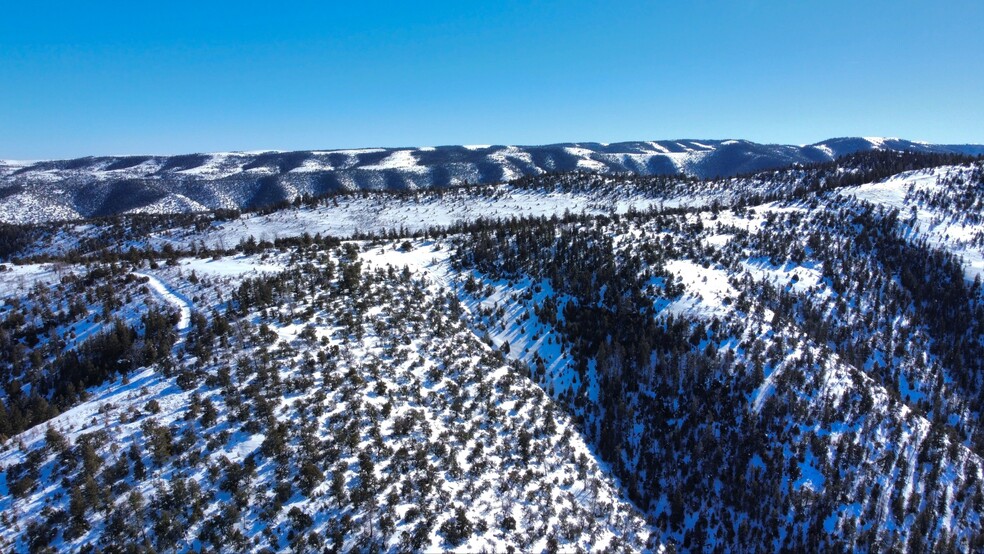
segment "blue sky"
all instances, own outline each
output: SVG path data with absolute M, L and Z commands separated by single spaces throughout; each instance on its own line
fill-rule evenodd
M 952 143 L 984 141 L 984 2 L 867 1 L 861 2 L 676 1 L 658 2 L 388 2 L 234 3 L 178 1 L 163 3 L 53 2 L 40 1 L 5 4 L 0 19 L 0 159 L 32 159 L 107 154 L 492 143 L 504 144 L 692 138 L 745 138 L 761 142 L 808 143 L 836 136 L 873 135 Z

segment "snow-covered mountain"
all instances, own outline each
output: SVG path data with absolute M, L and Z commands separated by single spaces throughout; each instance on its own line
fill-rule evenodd
M 482 183 L 498 183 L 524 176 L 573 171 L 651 175 L 681 174 L 702 178 L 737 175 L 784 166 L 829 161 L 843 155 L 866 150 L 888 150 L 943 153 L 984 154 L 984 145 L 933 145 L 898 139 L 868 138 L 838 138 L 807 146 L 767 145 L 741 140 L 690 140 L 612 143 L 574 143 L 539 146 L 450 146 L 411 148 L 372 148 L 352 150 L 244 153 L 240 152 L 165 156 L 102 156 L 56 161 L 26 162 L 0 162 L 0 221 L 18 223 L 77 219 L 125 213 L 176 213 L 220 209 L 245 209 L 272 205 L 304 195 L 319 196 L 336 191 L 369 190 L 412 190 Z
M 984 550 L 984 319 L 984 160 L 871 149 L 825 163 L 717 179 L 581 173 L 538 175 L 486 187 L 334 195 L 267 212 L 140 216 L 0 229 L 0 439 L 0 547 L 11 551 L 109 549 L 120 542 L 180 552 L 223 546 L 239 551 L 353 550 L 562 551 L 586 550 L 972 552 Z

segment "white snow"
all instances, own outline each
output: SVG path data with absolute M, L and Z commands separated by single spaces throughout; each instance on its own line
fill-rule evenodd
M 673 302 L 666 308 L 671 313 L 686 313 L 698 315 L 711 315 L 724 310 L 726 300 L 738 294 L 728 281 L 729 273 L 722 268 L 714 266 L 705 267 L 697 262 L 685 259 L 678 259 L 666 262 L 666 269 L 672 273 L 687 289 L 687 294 L 682 298 Z
M 418 165 L 412 150 L 400 150 L 394 152 L 377 164 L 373 165 L 367 165 L 360 167 L 365 170 L 398 170 L 418 172 L 426 172 L 430 170 L 427 167 Z
M 179 310 L 179 321 L 176 326 L 179 332 L 184 332 L 190 327 L 192 306 L 191 301 L 186 298 L 155 276 L 147 273 L 140 273 L 134 272 L 135 275 L 147 278 L 149 286 L 164 300 Z
M 593 151 L 585 148 L 577 147 L 565 147 L 564 150 L 570 154 L 578 157 L 577 166 L 579 168 L 586 169 L 592 171 L 604 171 L 607 167 L 604 163 L 592 158 Z
M 523 174 L 516 166 L 515 161 L 521 162 L 526 166 L 533 166 L 532 155 L 514 146 L 507 146 L 506 148 L 495 151 L 488 155 L 488 159 L 498 163 L 503 167 L 503 180 L 506 181 L 521 177 Z
M 895 140 L 900 140 L 895 137 L 861 137 L 868 142 L 876 149 L 884 149 L 886 141 Z
M 827 145 L 818 144 L 813 147 L 821 151 L 831 159 L 835 158 L 833 150 Z
M 132 214 L 163 214 L 187 212 L 200 212 L 209 211 L 207 207 L 181 194 L 169 194 L 169 195 L 153 203 L 130 210 L 125 213 Z
M 200 166 L 179 171 L 181 174 L 216 177 L 231 174 L 239 171 L 241 165 L 230 160 L 241 156 L 231 153 L 218 153 L 209 155 L 209 160 Z
M 277 273 L 285 269 L 285 265 L 272 261 L 265 261 L 259 260 L 254 256 L 237 256 L 235 257 L 225 257 L 218 259 L 209 259 L 189 258 L 181 261 L 181 265 L 184 269 L 195 272 L 199 275 L 210 275 L 222 277 L 237 277 L 246 274 L 256 275 L 266 273 Z
M 294 168 L 289 172 L 294 173 L 308 173 L 322 171 L 331 171 L 337 169 L 326 160 L 315 158 L 308 158 L 302 162 L 300 166 Z
M 899 220 L 906 220 L 914 214 L 916 219 L 913 231 L 915 238 L 923 238 L 932 246 L 945 249 L 962 257 L 965 263 L 965 275 L 968 280 L 972 280 L 979 275 L 984 276 L 984 253 L 969 242 L 977 233 L 984 232 L 984 224 L 968 224 L 962 221 L 955 221 L 945 214 L 941 214 L 926 206 L 912 204 L 906 201 L 907 192 L 926 190 L 933 192 L 943 190 L 936 179 L 959 174 L 970 170 L 957 166 L 945 166 L 928 170 L 919 170 L 900 174 L 879 182 L 840 189 L 837 194 L 851 196 L 875 204 L 899 210 Z
M 63 264 L 28 264 L 26 265 L 4 265 L 7 271 L 0 271 L 0 295 L 7 297 L 12 297 L 25 292 L 37 284 L 48 286 L 59 281 L 62 275 L 68 272 L 69 268 Z
M 742 267 L 750 273 L 754 278 L 767 280 L 777 285 L 786 286 L 796 292 L 805 292 L 814 287 L 818 286 L 822 281 L 822 272 L 812 261 L 805 265 L 800 265 L 789 262 L 781 266 L 773 265 L 767 258 L 756 258 L 742 262 Z
M 688 148 L 688 152 L 670 152 L 663 155 L 669 158 L 680 173 L 689 173 L 692 167 L 709 154 L 709 151 L 694 151 Z
M 63 204 L 58 191 L 53 191 L 48 197 L 42 198 L 27 192 L 14 194 L 0 200 L 0 214 L 4 214 L 0 220 L 7 223 L 18 224 L 32 224 L 55 220 L 70 220 L 82 218 L 81 214 L 75 210 Z
M 280 237 L 299 236 L 304 233 L 348 237 L 357 232 L 376 232 L 403 228 L 410 231 L 420 231 L 435 226 L 448 226 L 455 223 L 473 221 L 478 218 L 500 218 L 562 215 L 566 212 L 607 213 L 614 211 L 623 213 L 631 209 L 646 210 L 655 202 L 652 198 L 640 194 L 608 199 L 589 193 L 550 193 L 507 186 L 501 186 L 484 192 L 450 191 L 439 197 L 426 192 L 418 197 L 400 198 L 389 195 L 358 195 L 339 197 L 337 203 L 311 209 L 285 210 L 266 215 L 252 215 L 214 225 L 207 234 L 194 236 L 196 242 L 200 240 L 211 246 L 233 247 L 250 236 L 258 240 L 273 240 Z M 168 243 L 183 245 L 188 236 L 161 234 L 150 241 L 159 246 Z

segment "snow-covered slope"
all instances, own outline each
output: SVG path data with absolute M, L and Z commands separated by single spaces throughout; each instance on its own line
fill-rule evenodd
M 840 194 L 853 197 L 881 206 L 899 211 L 901 217 L 909 223 L 913 240 L 922 239 L 936 247 L 942 248 L 961 257 L 966 264 L 967 277 L 971 280 L 984 274 L 984 168 L 979 164 L 971 167 L 948 166 L 902 173 L 879 182 L 841 189 Z
M 736 209 L 554 224 L 539 222 L 476 231 L 455 242 L 449 281 L 490 341 L 529 366 L 532 378 L 570 409 L 636 501 L 664 530 L 663 539 L 697 552 L 707 543 L 722 551 L 801 550 L 979 550 L 982 546 L 981 491 L 984 445 L 980 375 L 984 343 L 984 301 L 979 282 L 967 278 L 968 262 L 922 241 L 913 224 L 890 210 L 831 194 L 804 200 L 774 202 Z
M 410 190 L 447 187 L 470 183 L 497 183 L 524 176 L 577 170 L 594 172 L 651 175 L 683 174 L 703 178 L 741 174 L 800 163 L 828 161 L 842 155 L 869 150 L 887 150 L 984 154 L 984 145 L 931 145 L 895 139 L 831 139 L 809 146 L 766 145 L 736 140 L 692 140 L 612 143 L 576 143 L 539 146 L 447 146 L 423 148 L 374 148 L 357 150 L 195 154 L 172 156 L 93 157 L 59 161 L 10 162 L 0 165 L 0 222 L 23 223 L 83 218 L 123 213 L 176 213 L 221 208 L 240 209 L 271 205 L 305 195 L 317 196 L 332 192 L 350 190 Z
M 5 442 L 0 450 L 0 543 L 5 551 L 33 551 L 47 546 L 61 551 L 139 544 L 162 551 L 200 551 L 202 546 L 231 551 L 458 551 L 629 550 L 656 549 L 651 527 L 622 495 L 568 417 L 514 365 L 470 332 L 454 310 L 456 301 L 375 255 L 364 267 L 357 246 L 342 249 L 241 259 L 192 260 L 139 273 L 66 272 L 66 278 L 112 287 L 128 297 L 142 336 L 152 327 L 139 307 L 155 296 L 180 314 L 170 320 L 181 337 L 174 344 L 175 354 L 89 389 L 84 400 Z M 70 289 L 5 288 L 7 324 L 16 320 L 15 298 L 25 305 L 68 301 Z M 257 274 L 256 266 L 277 270 L 276 274 Z M 9 428 L 5 410 L 0 433 Z
M 132 217 L 28 228 L 2 228 L 0 332 L 1 411 L 0 538 L 15 552 L 46 544 L 65 550 L 140 539 L 157 549 L 184 551 L 225 537 L 234 550 L 340 549 L 528 551 L 625 547 L 634 551 L 668 543 L 683 551 L 980 551 L 984 546 L 984 294 L 979 280 L 984 242 L 984 162 L 890 152 L 858 155 L 833 163 L 713 180 L 569 173 L 452 190 L 339 195 L 267 213 Z M 409 165 L 406 150 L 377 159 L 380 166 Z

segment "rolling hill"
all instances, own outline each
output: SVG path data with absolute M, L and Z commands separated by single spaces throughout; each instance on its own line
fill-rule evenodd
M 224 209 L 249 209 L 270 206 L 305 195 L 314 196 L 353 190 L 401 191 L 503 182 L 526 176 L 575 171 L 653 175 L 681 174 L 699 178 L 727 177 L 797 164 L 830 161 L 844 155 L 867 150 L 887 150 L 934 153 L 984 154 L 984 145 L 933 145 L 898 139 L 866 138 L 838 138 L 804 146 L 767 145 L 741 140 L 690 140 L 611 143 L 573 143 L 539 146 L 450 146 L 411 148 L 370 148 L 354 150 L 192 154 L 172 156 L 104 156 L 55 161 L 25 162 L 0 162 L 0 222 L 15 223 L 73 220 L 127 213 L 177 213 Z

